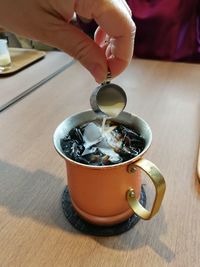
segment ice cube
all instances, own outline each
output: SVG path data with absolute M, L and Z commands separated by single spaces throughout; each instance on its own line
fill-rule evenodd
M 82 156 L 83 156 L 94 153 L 96 150 L 96 148 L 94 147 L 85 147 L 84 152 L 83 150 Z
M 101 152 L 106 155 L 109 156 L 109 160 L 112 162 L 118 162 L 120 159 L 120 157 L 118 153 L 116 153 L 114 149 L 120 145 L 115 138 L 115 137 L 112 133 L 112 132 L 107 131 L 109 132 L 104 133 L 103 139 L 97 144 L 96 145 Z M 112 143 L 111 141 L 112 139 Z
M 109 156 L 109 160 L 112 162 L 117 162 L 121 159 L 120 158 L 119 154 L 114 151 L 113 148 L 109 147 L 105 148 L 106 147 L 98 147 L 101 152 L 106 155 Z
M 114 149 L 121 148 L 122 146 L 123 140 L 118 138 L 118 136 L 116 132 L 112 131 L 112 132 L 109 133 L 109 132 L 105 134 L 106 139 L 110 147 L 112 147 Z
M 98 140 L 102 137 L 102 135 L 100 127 L 95 124 L 95 123 L 92 122 L 90 123 L 85 127 L 83 135 L 83 139 L 85 142 L 89 142 L 92 143 Z

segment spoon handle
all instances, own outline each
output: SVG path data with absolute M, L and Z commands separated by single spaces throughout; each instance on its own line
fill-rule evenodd
M 111 72 L 108 66 L 108 70 L 106 79 L 102 84 L 102 85 L 109 84 L 111 82 L 112 76 Z

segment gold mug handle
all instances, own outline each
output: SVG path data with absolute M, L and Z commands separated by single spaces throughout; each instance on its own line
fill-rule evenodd
M 136 214 L 140 217 L 145 220 L 148 220 L 152 218 L 158 211 L 161 205 L 164 195 L 166 187 L 165 181 L 164 178 L 159 170 L 153 163 L 148 160 L 142 158 L 137 161 L 133 163 L 128 166 L 128 171 L 129 173 L 133 173 L 135 172 L 137 167 L 138 167 L 146 173 L 150 178 L 154 185 L 156 194 L 155 193 L 155 198 L 152 207 L 153 208 L 149 211 L 142 206 L 137 198 L 136 199 L 135 193 L 133 188 L 130 188 L 127 192 L 127 200 L 130 206 L 134 212 Z

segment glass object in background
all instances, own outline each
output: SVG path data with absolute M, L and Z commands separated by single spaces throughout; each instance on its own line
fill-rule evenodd
M 11 64 L 11 60 L 7 44 L 7 40 L 5 39 L 0 39 L 0 70 L 3 71 L 8 69 L 9 67 L 10 69 Z

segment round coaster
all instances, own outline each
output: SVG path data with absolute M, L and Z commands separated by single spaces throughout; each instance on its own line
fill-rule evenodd
M 68 187 L 66 187 L 63 193 L 62 198 L 62 205 L 63 211 L 65 216 L 72 225 L 75 228 L 81 232 L 86 234 L 98 236 L 111 236 L 120 234 L 127 231 L 133 227 L 140 219 L 136 214 L 132 216 L 127 220 L 121 223 L 109 226 L 101 226 L 92 224 L 88 222 L 81 218 L 73 207 L 70 199 L 70 195 L 68 189 Z M 140 198 L 140 202 L 145 208 L 146 204 L 146 195 L 143 187 L 142 185 Z

